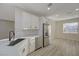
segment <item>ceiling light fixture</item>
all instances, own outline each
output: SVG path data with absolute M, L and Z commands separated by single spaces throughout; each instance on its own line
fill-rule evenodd
M 79 11 L 79 9 L 74 9 L 77 11 Z
M 48 6 L 48 10 L 52 9 L 50 8 L 52 5 L 52 3 L 49 3 Z
M 49 6 L 48 9 L 49 10 L 50 10 Z

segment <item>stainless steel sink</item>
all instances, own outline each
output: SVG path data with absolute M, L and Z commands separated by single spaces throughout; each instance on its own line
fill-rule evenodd
M 16 40 L 11 42 L 10 43 L 8 46 L 13 46 L 24 40 L 24 38 L 20 38 Z

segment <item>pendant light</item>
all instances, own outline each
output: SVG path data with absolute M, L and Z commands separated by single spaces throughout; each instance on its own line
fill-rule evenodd
M 48 10 L 52 9 L 50 8 L 52 5 L 52 3 L 49 3 L 48 6 Z

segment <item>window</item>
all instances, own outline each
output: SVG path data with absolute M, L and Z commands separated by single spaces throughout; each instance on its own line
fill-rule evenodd
M 78 22 L 74 22 L 76 23 L 67 23 L 63 24 L 63 32 L 66 33 L 78 33 Z

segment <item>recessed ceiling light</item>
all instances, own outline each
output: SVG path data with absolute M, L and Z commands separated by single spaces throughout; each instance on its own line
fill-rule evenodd
M 79 11 L 79 9 L 74 9 L 77 11 Z
M 49 10 L 50 10 L 49 6 L 48 9 Z
M 60 15 L 56 14 L 56 17 Z

